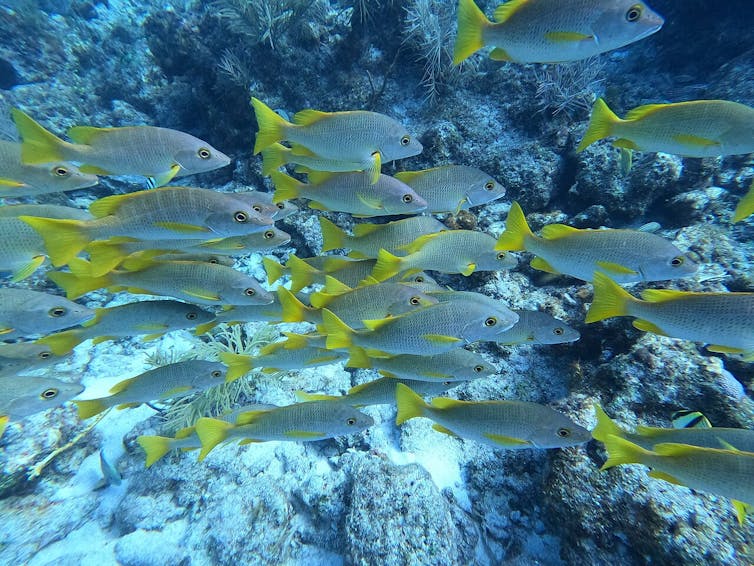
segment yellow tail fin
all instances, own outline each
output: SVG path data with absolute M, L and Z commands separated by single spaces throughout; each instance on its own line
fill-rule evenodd
M 273 199 L 273 203 L 277 203 L 288 200 L 298 198 L 302 189 L 306 184 L 286 174 L 279 171 L 273 171 L 270 176 L 275 188 Z
M 733 223 L 738 222 L 746 218 L 754 212 L 754 182 L 753 182 L 747 193 L 739 202 L 734 212 L 733 219 Z
M 372 277 L 379 281 L 384 281 L 396 275 L 402 270 L 403 262 L 404 262 L 403 258 L 396 256 L 384 249 L 379 249 L 377 261 L 372 272 Z
M 341 228 L 323 216 L 319 216 L 319 220 L 323 239 L 323 243 L 322 252 L 345 247 L 344 245 L 347 235 Z
M 59 267 L 66 264 L 85 248 L 90 239 L 85 229 L 87 222 L 67 219 L 56 219 L 27 216 L 19 216 L 20 220 L 30 225 L 40 235 L 44 242 L 49 257 L 54 266 Z
M 296 256 L 291 254 L 286 266 L 290 270 L 291 284 L 291 292 L 295 293 L 312 284 L 315 280 L 315 276 L 321 272 Z
M 277 171 L 288 163 L 288 156 L 292 150 L 278 143 L 274 143 L 262 151 L 262 156 L 263 160 L 262 167 L 262 174 L 268 176 Z
M 245 375 L 251 371 L 253 365 L 251 356 L 238 354 L 229 352 L 222 352 L 218 354 L 218 356 L 221 362 L 229 367 L 226 376 L 226 382 L 231 382 Z
M 100 276 L 106 274 L 115 269 L 118 265 L 124 261 L 129 254 L 122 245 L 111 243 L 107 241 L 95 241 L 86 246 L 86 252 L 89 254 L 91 266 L 91 275 L 96 276 Z
M 301 390 L 296 390 L 294 394 L 297 400 L 301 402 L 332 400 L 342 399 L 342 396 L 335 396 L 320 394 L 312 394 Z
M 27 164 L 37 164 L 63 161 L 67 160 L 65 148 L 68 144 L 47 130 L 22 111 L 18 109 L 11 109 L 11 115 L 23 140 L 22 149 L 22 163 Z
M 310 321 L 313 309 L 309 308 L 305 305 L 292 293 L 282 286 L 277 289 L 280 304 L 282 308 L 282 318 L 283 322 L 297 322 Z
M 643 463 L 646 456 L 653 456 L 653 453 L 625 439 L 615 435 L 609 434 L 603 442 L 608 453 L 608 459 L 600 469 L 605 470 L 615 466 L 624 464 Z
M 284 266 L 278 262 L 272 259 L 264 256 L 262 262 L 264 267 L 267 274 L 268 282 L 271 285 L 282 277 L 284 273 Z
M 598 98 L 593 107 L 588 127 L 584 137 L 579 144 L 576 151 L 581 152 L 594 142 L 612 135 L 613 126 L 622 121 L 619 117 L 613 113 L 602 98 Z
M 354 347 L 349 350 L 350 356 L 344 366 L 350 368 L 360 368 L 369 369 L 373 367 L 373 364 L 367 353 L 363 348 Z
M 614 435 L 622 438 L 625 433 L 605 412 L 600 405 L 596 404 L 594 406 L 597 420 L 597 424 L 592 432 L 592 436 L 594 439 L 604 443 L 608 435 Z
M 628 311 L 628 305 L 632 302 L 637 302 L 628 292 L 603 273 L 599 272 L 595 272 L 593 281 L 594 291 L 593 301 L 587 313 L 585 323 L 591 323 L 609 318 L 630 315 Z
M 147 468 L 162 458 L 170 449 L 170 444 L 171 438 L 156 436 L 140 436 L 136 439 L 138 443 L 146 453 L 146 466 Z
M 457 36 L 454 48 L 453 60 L 453 64 L 457 65 L 469 57 L 484 46 L 483 34 L 483 30 L 492 24 L 478 7 L 473 0 L 460 0 L 458 7 L 458 15 Z
M 535 237 L 528 225 L 523 211 L 520 205 L 514 201 L 511 206 L 506 222 L 506 229 L 500 236 L 495 246 L 495 250 L 514 251 L 526 250 L 526 241 L 527 237 Z
M 74 299 L 94 290 L 110 286 L 112 282 L 107 276 L 97 277 L 89 277 L 81 276 L 66 272 L 55 271 L 48 274 L 47 277 L 55 283 L 65 291 L 68 299 Z
M 327 333 L 326 349 L 332 349 L 349 348 L 352 344 L 354 331 L 327 308 L 322 310 L 324 333 Z
M 397 408 L 396 425 L 399 425 L 412 418 L 424 416 L 425 410 L 428 406 L 424 400 L 410 388 L 404 384 L 398 383 L 396 389 L 396 398 Z
M 259 128 L 256 138 L 254 149 L 255 155 L 275 143 L 285 139 L 285 129 L 291 124 L 281 117 L 265 104 L 256 98 L 252 97 L 251 101 L 255 111 L 255 115 Z
M 107 409 L 109 407 L 100 399 L 93 399 L 91 400 L 75 400 L 73 401 L 77 406 L 79 417 L 81 420 L 87 419 L 96 415 Z
M 199 437 L 202 447 L 198 459 L 200 462 L 204 459 L 212 449 L 227 438 L 229 430 L 233 428 L 233 424 L 220 420 L 203 417 L 198 420 L 195 425 L 197 436 Z

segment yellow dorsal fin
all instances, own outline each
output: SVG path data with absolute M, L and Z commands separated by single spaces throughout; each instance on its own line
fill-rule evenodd
M 428 243 L 446 232 L 437 232 L 423 235 L 417 238 L 409 245 L 404 247 L 404 248 L 408 254 L 415 253 L 418 251 Z
M 136 379 L 136 376 L 119 382 L 112 387 L 109 391 L 112 395 L 119 393 L 126 390 Z
M 493 19 L 498 23 L 503 23 L 510 19 L 517 11 L 527 4 L 529 0 L 511 0 L 504 3 L 497 7 L 493 15 Z
M 330 275 L 325 275 L 325 289 L 327 294 L 337 295 L 349 292 L 353 290 L 352 288 L 346 285 Z
M 382 203 L 379 198 L 369 197 L 364 195 L 360 193 L 356 193 L 358 200 L 367 207 L 371 209 L 377 210 L 381 210 L 383 207 Z
M 253 423 L 255 421 L 261 416 L 269 412 L 269 408 L 268 410 L 261 410 L 249 411 L 239 414 L 236 419 L 235 424 L 237 426 Z
M 668 106 L 667 104 L 651 104 L 647 105 L 640 106 L 629 111 L 626 115 L 624 119 L 627 120 L 638 120 L 646 117 Z
M 579 229 L 562 224 L 551 224 L 543 227 L 541 231 L 542 237 L 548 240 L 554 240 L 568 236 L 580 231 Z
M 113 195 L 102 198 L 92 203 L 89 208 L 89 211 L 94 217 L 99 218 L 114 214 L 124 201 L 131 200 L 138 197 L 139 193 L 128 193 L 130 194 L 118 195 Z
M 682 298 L 688 296 L 689 292 L 667 289 L 647 289 L 641 293 L 642 299 L 652 303 L 659 303 Z
M 365 320 L 362 321 L 365 327 L 370 331 L 374 331 L 392 322 L 396 318 L 389 317 L 381 319 Z
M 72 139 L 75 143 L 80 144 L 91 145 L 99 137 L 117 129 L 115 128 L 101 128 L 89 126 L 76 126 L 69 129 L 67 132 L 68 137 Z
M 296 113 L 293 118 L 293 123 L 300 126 L 310 125 L 319 121 L 329 116 L 329 113 L 312 109 L 305 109 Z
M 384 227 L 384 224 L 379 224 L 362 223 L 354 225 L 353 229 L 353 233 L 355 237 L 363 237 L 368 235 Z

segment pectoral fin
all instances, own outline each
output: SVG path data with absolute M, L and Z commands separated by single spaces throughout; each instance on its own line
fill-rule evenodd
M 437 344 L 446 344 L 462 342 L 462 340 L 456 337 L 444 335 L 434 334 L 425 334 L 421 336 L 430 343 Z
M 153 177 L 149 177 L 148 180 L 149 185 L 153 188 L 161 187 L 169 183 L 178 173 L 181 169 L 180 165 L 174 163 L 169 170 L 163 173 Z
M 46 256 L 42 255 L 34 256 L 31 261 L 21 267 L 13 273 L 11 280 L 14 283 L 18 282 L 30 276 L 44 263 Z
M 545 260 L 539 257 L 536 257 L 530 261 L 530 266 L 535 269 L 549 273 L 554 274 L 558 274 L 560 273 Z
M 613 262 L 597 261 L 596 264 L 597 266 L 607 273 L 611 275 L 637 275 L 638 272 L 622 265 Z
M 679 480 L 673 476 L 667 473 L 656 470 L 652 470 L 647 474 L 651 477 L 658 479 L 677 485 L 683 486 L 684 484 Z
M 556 32 L 549 32 L 545 33 L 545 38 L 550 41 L 560 43 L 576 43 L 584 41 L 589 41 L 591 42 L 595 40 L 594 36 L 576 32 L 558 31 Z
M 651 332 L 663 336 L 668 336 L 663 330 L 653 323 L 646 320 L 641 319 L 637 319 L 632 323 L 634 327 L 638 329 L 647 332 Z
M 204 289 L 200 289 L 196 288 L 194 289 L 182 289 L 181 291 L 186 294 L 192 297 L 204 300 L 213 301 L 220 301 L 221 297 L 215 293 L 211 291 Z
M 689 146 L 702 149 L 711 147 L 720 146 L 719 142 L 714 140 L 689 134 L 679 134 L 672 137 L 675 141 L 683 145 Z

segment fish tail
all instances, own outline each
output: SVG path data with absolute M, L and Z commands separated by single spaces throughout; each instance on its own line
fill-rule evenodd
M 74 299 L 94 290 L 110 286 L 112 282 L 107 276 L 97 277 L 92 277 L 77 275 L 73 273 L 55 271 L 48 274 L 47 277 L 65 291 L 67 298 Z
M 41 344 L 49 346 L 51 351 L 56 355 L 61 356 L 69 352 L 75 347 L 86 339 L 80 331 L 72 330 L 61 332 L 46 336 L 34 342 L 37 344 Z
M 605 412 L 600 405 L 596 404 L 594 406 L 597 420 L 597 424 L 592 431 L 592 436 L 594 439 L 604 443 L 608 435 L 623 437 L 625 433 Z
M 495 246 L 494 250 L 515 251 L 525 250 L 526 241 L 527 237 L 534 237 L 521 207 L 518 203 L 514 201 L 507 217 L 505 230 L 500 236 Z
M 331 311 L 327 309 L 322 310 L 324 332 L 327 334 L 326 349 L 334 349 L 349 348 L 352 344 L 354 331 Z
M 378 258 L 372 272 L 372 277 L 379 281 L 384 281 L 396 275 L 402 270 L 403 258 L 394 255 L 384 249 L 380 249 L 378 253 Z
M 198 459 L 202 461 L 212 449 L 227 438 L 228 432 L 234 425 L 220 420 L 202 417 L 195 424 L 197 436 L 198 436 L 202 446 Z
M 273 171 L 270 176 L 275 188 L 273 199 L 273 203 L 277 203 L 288 200 L 294 199 L 299 197 L 302 188 L 305 184 L 290 176 L 279 171 Z
M 423 416 L 427 405 L 422 398 L 405 384 L 398 383 L 396 389 L 396 400 L 397 406 L 396 425 L 399 425 L 410 419 Z
M 90 240 L 85 228 L 87 224 L 83 221 L 64 219 L 56 219 L 28 216 L 18 216 L 20 220 L 31 226 L 40 236 L 44 242 L 47 253 L 54 266 L 59 267 L 66 264 L 85 248 Z
M 608 453 L 608 459 L 600 469 L 602 471 L 618 465 L 637 463 L 643 463 L 646 457 L 653 455 L 653 453 L 619 436 L 608 434 L 603 442 Z
M 194 333 L 197 337 L 198 336 L 208 333 L 211 330 L 218 324 L 218 320 L 213 320 L 206 323 L 195 326 Z
M 474 0 L 460 0 L 458 7 L 458 28 L 453 57 L 453 64 L 457 65 L 469 57 L 484 46 L 483 34 L 483 30 L 491 24 L 491 23 L 475 3 Z
M 90 261 L 92 268 L 91 274 L 94 276 L 100 276 L 110 272 L 120 265 L 129 254 L 124 250 L 123 246 L 106 241 L 95 241 L 86 246 L 86 251 L 89 255 Z
M 229 367 L 226 376 L 226 382 L 231 382 L 249 373 L 252 368 L 252 357 L 247 355 L 243 355 L 230 352 L 222 352 L 218 354 L 218 356 L 221 362 Z
M 91 400 L 74 400 L 74 402 L 77 406 L 79 418 L 83 420 L 87 419 L 96 415 L 107 409 L 109 407 L 100 399 L 93 399 Z
M 594 104 L 588 127 L 584 137 L 579 144 L 576 150 L 579 153 L 595 142 L 610 136 L 614 125 L 622 120 L 611 110 L 602 98 L 598 98 Z
M 314 282 L 314 277 L 318 272 L 318 270 L 308 264 L 303 260 L 295 255 L 291 255 L 286 265 L 290 269 L 291 285 L 291 292 L 295 293 L 308 286 Z
M 349 351 L 350 356 L 345 365 L 345 367 L 352 368 L 358 368 L 369 369 L 373 367 L 372 362 L 367 353 L 363 348 L 353 347 Z
M 257 98 L 252 97 L 251 101 L 255 111 L 255 115 L 259 128 L 256 138 L 254 149 L 254 155 L 258 154 L 264 149 L 277 142 L 282 141 L 285 137 L 285 130 L 290 124 L 273 110 Z
M 281 286 L 277 289 L 278 294 L 278 298 L 282 308 L 282 318 L 283 322 L 302 322 L 307 320 L 307 307 L 292 293 L 287 289 Z
M 23 141 L 21 150 L 22 154 L 22 163 L 27 164 L 35 164 L 66 161 L 65 149 L 69 144 L 51 133 L 21 110 L 14 108 L 11 112 L 13 120 Z
M 323 216 L 320 216 L 319 219 L 323 241 L 323 245 L 322 252 L 345 247 L 344 245 L 347 234 L 339 227 L 331 221 Z
M 136 439 L 138 443 L 146 453 L 146 468 L 150 467 L 168 453 L 170 449 L 171 438 L 158 436 L 140 436 Z
M 746 218 L 754 212 L 754 182 L 753 182 L 747 193 L 739 202 L 733 214 L 733 222 L 736 223 Z
M 624 289 L 603 273 L 599 272 L 595 272 L 593 281 L 594 291 L 593 301 L 586 315 L 585 323 L 590 323 L 595 322 L 609 318 L 629 315 L 628 309 L 628 305 L 636 300 Z
M 277 171 L 288 163 L 288 156 L 291 150 L 279 143 L 275 143 L 261 151 L 263 160 L 262 167 L 262 175 L 267 176 L 276 171 Z
M 268 284 L 271 285 L 282 277 L 284 273 L 284 266 L 278 262 L 272 259 L 264 256 L 262 262 L 264 267 L 267 274 Z

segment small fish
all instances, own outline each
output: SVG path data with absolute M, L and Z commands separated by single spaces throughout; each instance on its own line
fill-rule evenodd
M 542 237 L 535 236 L 530 229 L 520 205 L 514 202 L 507 217 L 505 230 L 498 240 L 496 250 L 525 250 L 537 256 L 531 262 L 531 267 L 549 273 L 569 275 L 585 281 L 591 281 L 596 272 L 607 274 L 622 284 L 643 281 L 655 281 L 686 277 L 696 272 L 698 266 L 669 241 L 657 235 L 636 230 L 616 229 L 593 230 L 589 229 L 578 229 L 560 224 L 547 225 L 542 230 Z
M 299 211 L 297 206 L 289 202 L 285 201 L 273 203 L 274 193 L 252 190 L 247 191 L 231 193 L 234 198 L 255 206 L 259 206 L 260 210 L 255 210 L 261 213 L 264 211 L 265 215 L 269 215 L 275 221 L 283 219 Z
M 426 201 L 407 185 L 387 175 L 380 175 L 377 181 L 372 183 L 366 173 L 309 173 L 309 183 L 304 183 L 281 172 L 273 172 L 271 178 L 275 186 L 275 202 L 303 197 L 310 200 L 308 206 L 313 209 L 346 212 L 358 217 L 371 217 L 416 214 L 426 210 Z
M 210 451 L 221 442 L 229 440 L 242 439 L 242 443 L 273 441 L 313 441 L 361 432 L 375 423 L 372 418 L 343 403 L 327 401 L 314 401 L 275 408 L 271 410 L 250 412 L 240 415 L 236 425 L 216 419 L 200 418 L 196 424 L 196 431 L 203 446 L 198 460 L 203 460 Z
M 0 288 L 0 338 L 7 340 L 41 334 L 46 334 L 81 324 L 94 317 L 95 312 L 83 306 L 58 296 L 24 289 Z
M 618 137 L 612 144 L 618 147 L 647 152 L 663 152 L 688 157 L 710 157 L 754 153 L 754 108 L 730 101 L 718 100 L 701 100 L 668 104 L 654 104 L 641 106 L 630 111 L 623 120 L 614 114 L 601 98 L 595 102 L 587 131 L 577 148 L 578 153 L 596 141 L 609 137 Z
M 355 235 L 351 236 L 322 215 L 319 219 L 323 240 L 322 252 L 343 248 L 351 249 L 349 256 L 357 258 L 377 258 L 380 248 L 401 256 L 400 248 L 411 245 L 419 236 L 447 230 L 447 227 L 434 217 L 421 215 L 383 224 L 372 224 L 366 223 L 356 224 L 353 229 Z
M 69 383 L 50 378 L 12 376 L 0 376 L 0 416 L 6 416 L 12 421 L 19 420 L 39 412 L 56 407 L 70 400 L 84 390 L 83 386 L 77 383 Z
M 513 449 L 532 448 L 560 448 L 579 445 L 589 441 L 591 437 L 589 431 L 581 427 L 559 412 L 541 404 L 519 401 L 486 401 L 470 402 L 441 397 L 436 398 L 429 404 L 405 385 L 399 384 L 396 393 L 398 409 L 396 420 L 397 426 L 412 418 L 425 417 L 434 421 L 433 429 L 443 433 L 482 443 L 497 448 Z
M 501 344 L 559 344 L 577 341 L 580 337 L 580 333 L 563 322 L 546 313 L 539 311 L 513 309 L 519 317 L 519 321 L 509 330 L 497 336 L 495 341 Z
M 92 339 L 94 345 L 108 340 L 139 335 L 146 335 L 144 340 L 155 339 L 168 332 L 181 329 L 191 328 L 208 323 L 215 318 L 213 314 L 202 309 L 195 305 L 171 300 L 155 300 L 134 302 L 107 308 L 99 308 L 92 312 L 93 319 L 88 321 L 80 328 L 49 335 L 37 341 L 38 344 L 48 345 L 55 354 L 60 355 L 66 353 L 85 340 Z
M 115 466 L 114 466 L 105 458 L 104 450 L 100 449 L 99 453 L 100 461 L 100 468 L 103 476 L 94 489 L 100 489 L 113 485 L 117 486 L 122 484 L 122 476 Z
M 284 333 L 286 340 L 269 344 L 261 349 L 256 357 L 232 353 L 219 353 L 220 360 L 228 366 L 227 381 L 232 381 L 245 375 L 255 368 L 261 368 L 262 373 L 273 373 L 285 370 L 297 370 L 331 364 L 344 360 L 348 357 L 348 353 L 325 349 L 326 336 L 316 335 L 302 335 L 290 333 Z
M 494 13 L 494 23 L 489 21 L 473 0 L 460 0 L 458 8 L 458 30 L 454 51 L 454 64 L 457 65 L 485 46 L 494 46 L 489 58 L 498 61 L 511 61 L 519 63 L 551 63 L 580 60 L 636 42 L 656 32 L 662 27 L 665 20 L 642 2 L 634 0 L 511 0 L 498 6 Z
M 72 161 L 84 164 L 79 168 L 82 172 L 103 175 L 139 175 L 152 178 L 154 186 L 163 186 L 175 177 L 204 172 L 227 166 L 230 162 L 230 158 L 207 143 L 189 134 L 175 130 L 150 126 L 139 126 L 108 128 L 81 126 L 70 128 L 67 133 L 74 143 L 65 142 L 48 131 L 19 109 L 14 109 L 10 112 L 23 140 L 22 159 L 25 164 L 33 164 L 63 161 Z
M 327 309 L 323 309 L 323 327 L 328 336 L 326 346 L 330 349 L 350 348 L 355 345 L 366 349 L 370 355 L 395 354 L 434 355 L 450 351 L 476 341 L 493 341 L 496 335 L 512 327 L 518 320 L 518 316 L 501 304 L 491 305 L 471 299 L 460 299 L 426 307 L 395 317 L 376 320 L 364 320 L 367 331 L 355 331 L 343 323 L 337 316 Z
M 369 357 L 365 349 L 353 347 L 350 351 L 350 357 L 344 367 L 354 368 L 375 369 L 381 375 L 392 378 L 433 382 L 438 381 L 449 382 L 464 381 L 491 376 L 497 372 L 496 368 L 490 364 L 479 354 L 461 348 L 432 356 L 412 355 L 398 355 L 387 358 L 381 357 Z
M 672 427 L 676 429 L 693 428 L 711 428 L 712 426 L 709 420 L 701 412 L 697 411 L 685 410 L 675 411 L 671 416 Z
M 36 341 L 28 341 L 24 342 L 16 342 L 10 343 L 0 342 L 0 365 L 3 369 L 3 375 L 5 375 L 4 367 L 26 368 L 30 369 L 53 364 L 63 360 L 64 356 L 61 354 L 55 354 L 50 346 Z
M 747 193 L 739 202 L 734 212 L 733 219 L 734 224 L 746 218 L 752 214 L 754 214 L 754 182 L 753 180 Z
M 504 251 L 495 251 L 496 243 L 495 238 L 485 233 L 471 230 L 449 230 L 419 237 L 409 246 L 403 249 L 409 254 L 400 258 L 385 250 L 380 250 L 372 276 L 376 279 L 382 281 L 398 274 L 411 274 L 423 270 L 430 270 L 445 273 L 459 273 L 467 277 L 477 271 L 491 271 L 514 268 L 518 263 L 515 256 Z
M 44 239 L 47 252 L 55 266 L 65 265 L 92 241 L 123 237 L 145 240 L 161 240 L 168 239 L 181 240 L 194 239 L 200 241 L 216 238 L 243 235 L 263 230 L 272 225 L 272 220 L 252 210 L 251 206 L 235 199 L 231 195 L 207 189 L 183 187 L 165 187 L 165 188 L 104 197 L 91 204 L 88 211 L 96 218 L 89 221 L 61 220 L 21 215 L 20 219 L 32 226 Z
M 367 382 L 350 388 L 345 395 L 337 396 L 306 393 L 302 391 L 296 391 L 296 396 L 299 401 L 317 401 L 330 400 L 345 403 L 357 408 L 371 405 L 396 403 L 396 386 L 401 383 L 410 388 L 420 396 L 439 395 L 458 385 L 458 382 L 447 382 L 436 380 L 430 382 L 425 380 L 420 381 L 383 377 L 376 380 Z
M 754 361 L 754 293 L 709 293 L 687 292 L 665 289 L 648 289 L 642 292 L 642 300 L 636 299 L 604 274 L 597 273 L 594 280 L 594 298 L 585 319 L 587 323 L 620 316 L 637 317 L 632 325 L 641 330 L 665 336 L 709 344 L 708 349 L 714 352 L 743 354 L 745 361 Z
M 685 444 L 671 443 L 655 444 L 651 450 L 645 449 L 627 440 L 615 435 L 608 435 L 604 442 L 609 457 L 601 469 L 604 470 L 619 465 L 638 463 L 650 467 L 649 476 L 693 489 L 706 492 L 731 499 L 740 524 L 744 522 L 747 507 L 754 505 L 754 485 L 751 480 L 754 473 L 754 453 L 730 449 L 702 448 Z
M 166 365 L 150 370 L 139 375 L 119 382 L 110 389 L 111 396 L 94 399 L 76 401 L 80 419 L 87 419 L 115 405 L 119 409 L 134 407 L 146 402 L 178 398 L 193 394 L 223 383 L 226 367 L 220 363 L 201 360 L 190 360 Z
M 75 298 L 93 290 L 104 288 L 171 297 L 198 304 L 217 305 L 243 305 L 268 304 L 273 301 L 273 295 L 262 288 L 255 278 L 231 268 L 220 265 L 197 262 L 140 260 L 128 259 L 122 266 L 129 271 L 115 271 L 99 277 L 91 276 L 88 262 L 80 259 L 70 261 L 71 273 L 57 271 L 49 273 L 48 278 L 65 290 L 68 298 Z
M 74 190 L 93 186 L 98 183 L 98 177 L 94 175 L 83 173 L 74 165 L 63 161 L 41 165 L 24 165 L 21 160 L 21 144 L 14 142 L 0 140 L 0 197 L 9 198 L 36 196 L 44 194 Z
M 406 171 L 397 173 L 394 177 L 410 186 L 428 202 L 427 212 L 434 213 L 455 213 L 488 203 L 504 196 L 506 191 L 496 180 L 482 171 L 474 167 L 457 165 L 448 165 L 419 171 Z
M 358 164 L 358 171 L 367 171 L 367 178 L 374 184 L 379 177 L 382 163 L 418 155 L 423 149 L 421 143 L 410 135 L 406 128 L 392 118 L 375 112 L 359 111 L 336 112 L 328 113 L 309 109 L 298 112 L 291 123 L 284 119 L 258 99 L 251 98 L 259 128 L 254 147 L 254 155 L 282 140 L 293 143 L 293 154 L 315 155 L 321 158 Z

